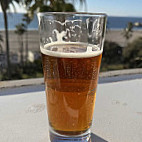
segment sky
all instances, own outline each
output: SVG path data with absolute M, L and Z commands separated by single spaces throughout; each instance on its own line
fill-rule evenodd
M 105 13 L 110 16 L 127 16 L 142 17 L 142 0 L 86 0 L 87 6 L 87 12 L 94 12 L 94 13 L 98 12 Z M 86 9 L 84 8 L 80 8 L 79 3 L 80 2 L 78 2 L 74 4 L 78 12 L 79 11 L 83 11 Z M 25 12 L 25 9 L 22 7 L 18 7 L 20 6 L 16 5 L 17 12 Z M 1 9 L 0 7 L 0 11 L 1 13 Z M 11 11 L 13 12 L 12 8 Z
M 142 0 L 86 0 L 87 4 L 87 11 L 90 12 L 100 12 L 105 13 L 110 16 L 127 16 L 142 17 Z

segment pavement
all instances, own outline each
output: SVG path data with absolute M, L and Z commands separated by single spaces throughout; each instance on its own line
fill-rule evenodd
M 97 95 L 95 108 L 94 117 L 92 128 L 92 142 L 142 142 L 142 77 L 136 78 L 133 75 L 125 77 L 128 79 L 124 79 L 124 77 L 113 77 L 114 78 L 108 77 L 109 78 L 100 79 L 97 90 Z M 33 85 L 17 87 L 1 87 L 0 90 L 0 142 L 50 142 L 48 132 L 48 126 L 45 97 L 44 86 L 45 85 L 36 83 L 38 84 Z

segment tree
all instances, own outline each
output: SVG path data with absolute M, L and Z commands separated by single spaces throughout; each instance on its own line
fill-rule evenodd
M 1 34 L 0 35 L 0 81 L 1 79 L 1 78 L 3 70 L 1 60 L 2 62 L 1 55 L 3 56 L 2 53 L 3 51 L 2 46 L 3 38 Z
M 24 49 L 23 42 L 23 34 L 24 34 L 26 30 L 25 31 L 25 26 L 23 23 L 16 25 L 16 29 L 15 33 L 18 34 L 19 41 L 18 39 L 20 47 L 20 60 L 22 67 L 24 62 L 23 59 L 23 53 Z
M 28 26 L 30 23 L 32 19 L 29 17 L 28 13 L 24 14 L 24 16 L 22 20 L 23 20 L 24 23 L 25 21 L 25 25 L 26 39 L 26 64 L 28 61 Z
M 110 64 L 118 64 L 122 63 L 122 47 L 117 44 L 118 43 L 113 42 L 105 41 L 103 55 L 102 62 L 109 65 Z
M 3 51 L 2 46 L 3 38 L 1 34 L 0 37 L 0 53 L 4 52 Z
M 134 26 L 132 22 L 129 22 L 126 27 L 123 31 L 123 33 L 122 33 L 126 40 L 126 45 L 124 46 L 127 46 L 128 42 L 128 41 L 132 36 L 133 30 L 132 30 Z
M 75 10 L 75 9 L 72 3 L 67 2 L 69 1 L 63 0 L 24 0 L 24 4 L 25 4 L 27 9 L 30 16 L 31 17 L 33 18 L 34 14 L 35 11 L 40 12 L 74 12 Z M 81 4 L 83 4 L 87 1 L 83 0 L 77 0 L 80 1 Z M 72 0 L 72 2 L 75 2 L 75 0 Z
M 7 71 L 8 79 L 10 79 L 11 73 L 10 64 L 9 49 L 9 43 L 8 28 L 8 22 L 7 15 L 7 11 L 9 8 L 9 7 L 11 3 L 14 7 L 14 2 L 18 3 L 21 1 L 19 0 L 0 0 L 0 4 L 2 9 L 4 18 L 5 31 L 5 35 L 6 45 L 5 43 L 6 47 L 7 61 Z
M 128 22 L 127 26 L 126 27 L 123 31 L 122 33 L 123 35 L 126 39 L 126 47 L 128 43 L 128 40 L 132 37 L 133 29 L 133 28 L 137 27 L 138 28 L 142 28 L 142 23 L 138 22 L 132 23 L 133 22 Z
M 135 40 L 131 43 L 129 43 L 127 47 L 125 47 L 123 52 L 124 60 L 125 63 L 128 64 L 129 67 L 132 68 L 138 67 L 142 67 L 142 37 L 139 38 Z

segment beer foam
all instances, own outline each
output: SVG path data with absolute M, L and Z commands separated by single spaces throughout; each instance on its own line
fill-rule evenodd
M 101 48 L 97 45 L 88 44 L 84 43 L 76 42 L 51 42 L 53 43 L 49 43 L 43 46 L 40 46 L 41 53 L 42 53 L 46 55 L 57 57 L 64 58 L 85 58 L 97 56 L 101 54 L 102 54 L 103 50 L 103 48 Z

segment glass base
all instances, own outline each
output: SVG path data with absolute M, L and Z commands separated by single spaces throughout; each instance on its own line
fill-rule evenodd
M 53 130 L 50 129 L 49 134 L 50 132 L 50 141 L 53 142 L 91 142 L 91 138 L 89 137 L 91 137 L 91 133 L 90 129 L 84 133 L 80 135 L 75 135 L 71 136 L 67 135 L 62 135 L 57 133 Z

